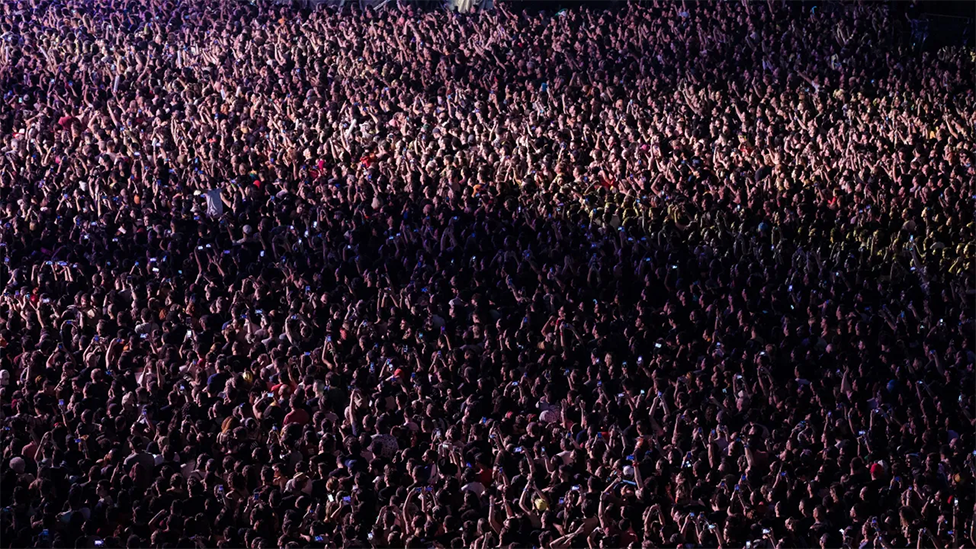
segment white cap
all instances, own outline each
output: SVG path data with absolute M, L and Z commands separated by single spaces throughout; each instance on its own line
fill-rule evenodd
M 19 457 L 15 457 L 10 460 L 10 468 L 15 472 L 19 474 L 23 474 L 26 468 L 26 464 L 23 458 Z
M 560 421 L 560 415 L 558 411 L 554 409 L 548 409 L 543 411 L 540 415 L 540 420 L 549 423 L 554 423 Z

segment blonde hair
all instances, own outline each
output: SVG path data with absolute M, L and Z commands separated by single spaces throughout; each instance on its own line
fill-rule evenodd
M 221 432 L 222 434 L 227 432 L 237 427 L 238 422 L 237 418 L 233 416 L 229 416 L 222 421 Z

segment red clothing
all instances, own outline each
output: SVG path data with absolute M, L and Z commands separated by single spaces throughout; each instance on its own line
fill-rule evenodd
M 21 451 L 22 455 L 26 458 L 28 458 L 36 462 L 36 454 L 39 446 L 35 442 L 31 442 L 24 446 Z
M 297 388 L 297 384 L 291 382 L 287 384 L 279 383 L 271 387 L 270 391 L 274 394 L 275 398 L 282 398 L 287 399 Z
M 283 425 L 287 425 L 292 423 L 296 423 L 300 425 L 307 425 L 310 421 L 310 417 L 307 411 L 302 409 L 290 411 L 283 419 Z
M 491 468 L 481 467 L 483 466 L 478 465 L 478 470 L 477 474 L 478 480 L 481 484 L 487 487 L 492 485 L 493 481 L 493 473 Z

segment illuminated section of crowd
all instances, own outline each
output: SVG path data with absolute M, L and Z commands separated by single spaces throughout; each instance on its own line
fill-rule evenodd
M 958 547 L 974 545 L 974 451 L 974 50 L 959 46 L 921 53 L 902 43 L 890 5 L 776 2 L 652 3 L 605 10 L 518 13 L 505 7 L 471 16 L 390 6 L 380 13 L 293 10 L 264 2 L 5 0 L 0 4 L 0 251 L 3 258 L 0 304 L 0 547 L 444 547 Z

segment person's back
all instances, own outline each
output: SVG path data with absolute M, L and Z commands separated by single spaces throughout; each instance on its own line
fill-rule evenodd
M 399 449 L 399 445 L 396 438 L 389 434 L 378 433 L 373 435 L 372 434 L 370 446 L 374 454 L 385 459 L 392 459 L 396 454 Z
M 58 519 L 65 524 L 71 523 L 76 513 L 82 517 L 83 521 L 87 521 L 91 515 L 91 510 L 87 507 L 82 507 L 78 509 L 70 509 L 67 511 L 60 513 Z
M 306 425 L 311 421 L 311 417 L 304 404 L 304 399 L 301 392 L 290 395 L 289 401 L 291 410 L 287 413 L 282 421 L 283 425 L 287 425 L 293 423 L 300 425 Z
M 59 515 L 59 520 L 66 525 L 73 525 L 79 521 L 83 523 L 91 517 L 91 511 L 84 503 L 84 491 L 77 485 L 71 488 L 68 497 L 68 510 Z
M 144 449 L 145 443 L 141 438 L 137 437 L 130 442 L 131 453 L 126 458 L 123 463 L 126 470 L 130 470 L 134 464 L 138 463 L 143 467 L 145 474 L 151 475 L 155 471 L 156 465 L 154 457 Z

